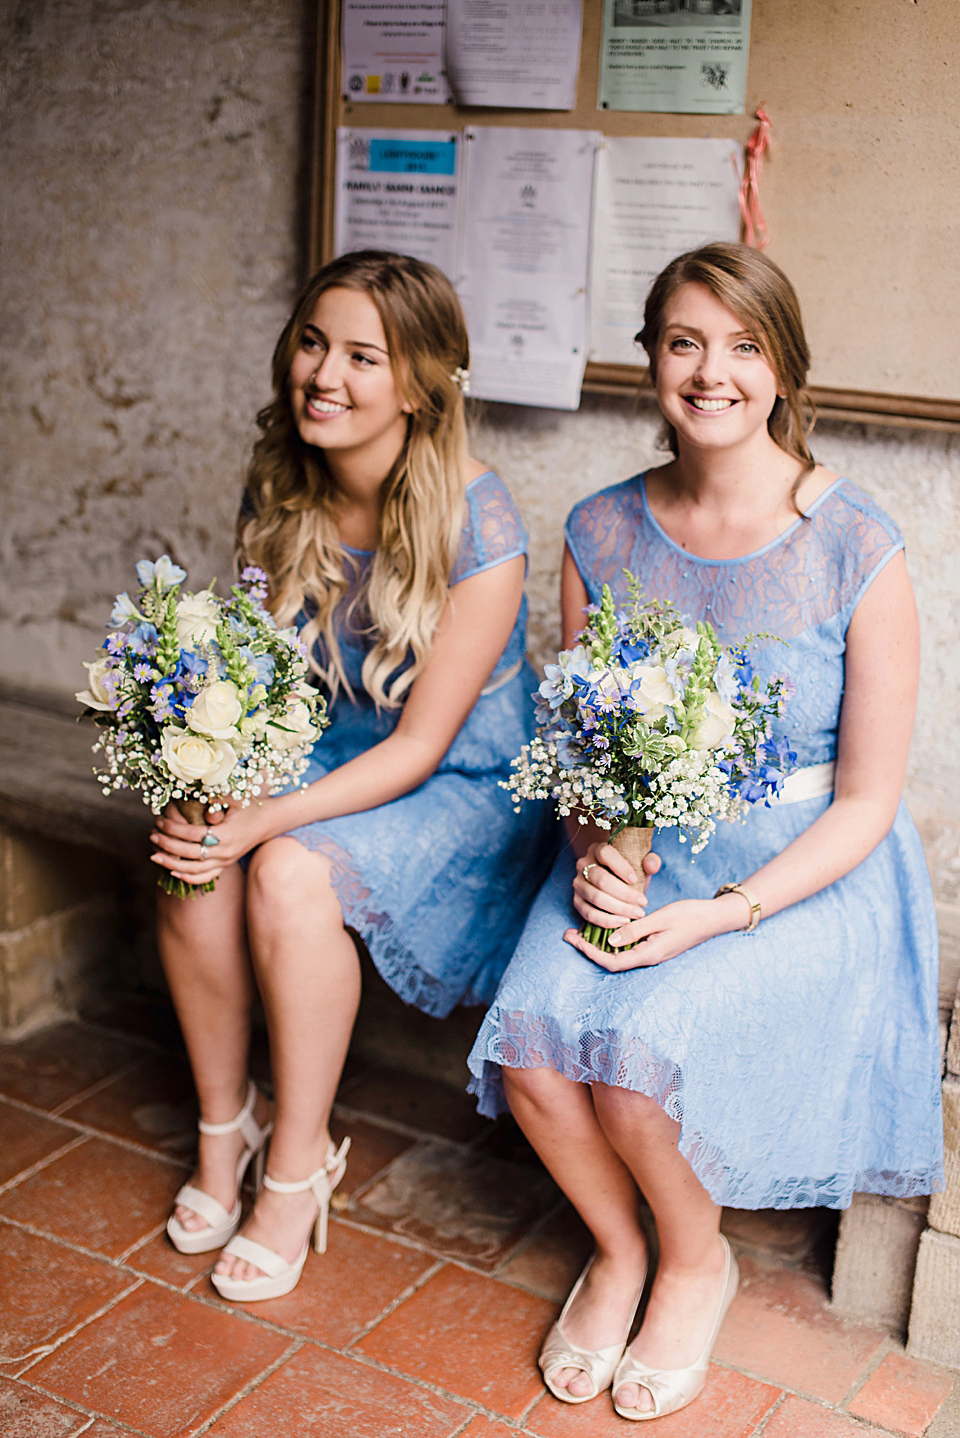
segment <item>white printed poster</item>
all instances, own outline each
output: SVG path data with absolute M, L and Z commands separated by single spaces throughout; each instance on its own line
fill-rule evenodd
M 466 130 L 461 297 L 467 316 L 471 345 L 471 394 L 482 398 L 566 409 L 578 409 L 587 348 L 587 295 L 590 201 L 598 134 L 584 131 L 489 127 Z
M 337 135 L 337 166 L 335 216 L 335 254 L 370 248 L 390 250 L 434 263 L 455 283 L 457 275 L 461 134 L 420 130 L 403 131 L 340 128 Z
M 749 45 L 751 0 L 603 0 L 604 14 L 598 104 L 603 109 L 679 113 L 735 114 L 744 113 Z
M 450 97 L 444 66 L 445 0 L 342 0 L 342 81 L 345 100 L 423 103 L 446 103 Z
M 576 105 L 582 23 L 582 0 L 461 0 L 447 0 L 446 65 L 449 82 L 459 105 L 570 110 Z
M 632 364 L 645 363 L 644 352 L 633 341 L 642 326 L 644 302 L 655 276 L 677 255 L 713 240 L 737 241 L 740 230 L 739 190 L 742 149 L 727 139 L 629 138 L 605 137 L 597 158 L 591 274 L 590 359 L 598 362 Z

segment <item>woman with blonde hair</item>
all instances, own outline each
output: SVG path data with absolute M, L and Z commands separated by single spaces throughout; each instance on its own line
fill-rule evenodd
M 758 634 L 754 667 L 762 678 L 784 671 L 796 687 L 774 737 L 787 736 L 800 765 L 773 806 L 754 805 L 743 824 L 723 824 L 695 858 L 670 827 L 658 832 L 648 860 L 649 903 L 634 892 L 632 867 L 597 833 L 579 832 L 544 886 L 470 1058 L 482 1112 L 493 1114 L 504 1100 L 594 1235 L 596 1251 L 539 1355 L 545 1383 L 564 1402 L 581 1403 L 612 1387 L 615 1412 L 629 1421 L 649 1421 L 691 1403 L 705 1384 L 712 1344 L 737 1289 L 737 1266 L 719 1229 L 721 1204 L 741 1208 L 846 1207 L 855 1191 L 910 1197 L 941 1187 L 936 923 L 920 838 L 900 798 L 917 694 L 919 628 L 898 529 L 869 495 L 815 463 L 803 435 L 803 388 L 809 361 L 795 293 L 773 262 L 743 246 L 715 244 L 679 257 L 654 281 L 641 334 L 673 456 L 668 463 L 581 501 L 567 520 L 562 599 L 565 644 L 571 645 L 587 602 L 598 602 L 605 582 L 625 601 L 625 568 L 638 575 L 648 596 L 674 601 L 691 622 L 708 620 L 726 644 Z M 638 1188 L 653 1209 L 660 1256 L 639 1334 L 626 1346 L 647 1270 L 647 1247 L 637 1212 Z M 611 954 L 595 949 L 579 932 L 580 919 L 614 930 Z
M 440 1017 L 458 1003 L 489 1002 L 555 848 L 554 822 L 547 805 L 517 817 L 499 783 L 531 731 L 533 674 L 525 663 L 525 531 L 501 479 L 468 455 L 463 400 L 470 351 L 459 302 L 441 271 L 408 257 L 367 250 L 334 260 L 308 283 L 278 341 L 273 363 L 274 401 L 263 410 L 239 524 L 240 562 L 261 566 L 269 579 L 269 606 L 279 623 L 298 627 L 333 715 L 299 787 L 192 827 L 174 808 L 156 823 L 154 860 L 191 884 L 217 880 L 215 889 L 190 900 L 160 895 L 159 946 L 190 1056 L 202 1113 L 197 1173 L 180 1193 L 167 1230 L 180 1251 L 200 1252 L 226 1245 L 212 1278 L 222 1295 L 245 1302 L 277 1296 L 297 1284 L 311 1234 L 322 1252 L 330 1194 L 344 1173 L 347 1142 L 335 1151 L 327 1125 L 360 997 L 360 968 L 351 929 L 362 939 L 384 979 L 408 1002 Z M 276 1108 L 263 1188 L 244 1232 L 237 1235 L 242 1174 L 268 1137 L 267 1103 L 246 1077 L 250 1011 L 257 988 L 268 1024 Z

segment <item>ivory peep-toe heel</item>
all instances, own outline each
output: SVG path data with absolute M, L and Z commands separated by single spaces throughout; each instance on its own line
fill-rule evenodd
M 291 1263 L 263 1245 L 238 1234 L 225 1245 L 224 1253 L 241 1259 L 261 1269 L 264 1276 L 248 1280 L 240 1280 L 213 1272 L 210 1279 L 221 1296 L 233 1301 L 252 1302 L 283 1296 L 294 1288 L 299 1280 L 310 1246 L 309 1236 L 297 1258 Z M 343 1178 L 351 1139 L 346 1137 L 338 1150 L 331 1144 L 323 1165 L 307 1179 L 294 1182 L 280 1182 L 265 1174 L 262 1185 L 273 1192 L 291 1194 L 312 1191 L 319 1209 L 312 1233 L 314 1250 L 319 1253 L 326 1252 L 329 1205 L 332 1193 Z
M 238 1159 L 236 1171 L 236 1198 L 232 1209 L 228 1211 L 213 1197 L 190 1184 L 183 1185 L 175 1196 L 174 1204 L 189 1208 L 205 1219 L 208 1226 L 198 1230 L 186 1229 L 172 1213 L 166 1225 L 169 1238 L 178 1251 L 188 1254 L 200 1253 L 220 1248 L 233 1236 L 240 1222 L 241 1208 L 240 1191 L 249 1162 L 255 1160 L 255 1184 L 258 1189 L 263 1175 L 266 1142 L 273 1128 L 272 1121 L 260 1127 L 252 1116 L 258 1090 L 249 1079 L 247 1098 L 243 1108 L 236 1118 L 226 1123 L 212 1124 L 199 1119 L 198 1128 L 203 1135 L 218 1136 L 241 1132 L 246 1145 Z
M 712 1349 L 728 1309 L 736 1294 L 739 1281 L 739 1270 L 726 1239 L 721 1235 L 726 1261 L 723 1286 L 713 1324 L 704 1348 L 695 1363 L 685 1368 L 673 1370 L 659 1370 L 646 1367 L 625 1352 L 613 1376 L 614 1409 L 619 1416 L 630 1421 L 652 1420 L 679 1410 L 693 1402 L 705 1385 Z M 625 1409 L 617 1404 L 615 1394 L 624 1384 L 634 1384 L 646 1389 L 654 1403 L 651 1410 Z
M 636 1299 L 625 1329 L 623 1339 L 613 1346 L 597 1350 L 583 1349 L 572 1343 L 563 1332 L 563 1322 L 577 1296 L 594 1260 L 592 1255 L 570 1293 L 558 1319 L 551 1327 L 543 1344 L 538 1359 L 545 1385 L 557 1400 L 570 1404 L 577 1404 L 590 1401 L 608 1387 L 624 1351 L 644 1287 L 646 1275 L 641 1279 Z M 584 1395 L 575 1395 L 553 1383 L 553 1375 L 566 1366 L 576 1368 L 587 1374 L 593 1385 L 591 1392 Z

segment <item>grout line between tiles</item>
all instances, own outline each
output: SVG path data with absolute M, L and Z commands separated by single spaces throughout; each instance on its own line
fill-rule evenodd
M 59 1118 L 64 1110 L 82 1102 L 98 1093 L 115 1082 L 127 1076 L 141 1066 L 146 1060 L 146 1055 L 140 1055 L 75 1094 L 62 1101 L 62 1103 L 47 1111 L 51 1117 Z
M 78 1121 L 64 1114 L 57 1114 L 52 1121 L 70 1128 L 77 1133 L 87 1137 L 100 1139 L 143 1156 L 154 1158 L 168 1165 L 186 1169 L 188 1165 L 187 1158 L 179 1158 L 126 1138 Z M 0 1094 L 2 1100 L 35 1117 L 51 1120 L 51 1113 L 20 1100 L 16 1100 Z
M 453 1146 L 459 1149 L 470 1150 L 472 1141 L 458 1140 L 430 1131 L 421 1130 L 400 1120 L 392 1119 L 386 1116 L 356 1108 L 336 1101 L 332 1110 L 333 1115 L 346 1121 L 361 1121 L 419 1141 Z
M 190 1438 L 197 1438 L 204 1433 L 218 1420 L 253 1392 L 267 1379 L 294 1356 L 304 1345 L 304 1340 L 300 1338 L 290 1343 L 282 1355 L 253 1378 L 236 1394 L 228 1400 L 197 1428 L 191 1431 Z
M 143 1430 L 135 1428 L 118 1418 L 106 1414 L 99 1410 L 92 1410 L 60 1394 L 55 1393 L 25 1379 L 18 1378 L 14 1380 L 29 1391 L 50 1399 L 69 1410 L 89 1419 L 85 1427 L 70 1434 L 65 1438 L 78 1438 L 78 1435 L 88 1430 L 92 1423 L 101 1419 L 117 1427 L 119 1431 L 136 1435 L 136 1438 L 156 1438 Z
M 892 1338 L 888 1338 L 885 1342 L 881 1343 L 876 1351 L 865 1364 L 843 1397 L 837 1404 L 837 1409 L 846 1412 L 847 1406 L 866 1384 L 882 1363 L 889 1353 L 898 1351 L 903 1352 L 902 1346 L 897 1344 Z
M 352 1338 L 347 1346 L 341 1351 L 347 1353 L 405 1301 L 416 1293 L 446 1265 L 446 1260 L 439 1259 L 429 1267 L 390 1302 L 385 1306 L 383 1310 Z
M 59 1148 L 16 1174 L 0 1186 L 0 1198 L 4 1195 L 54 1162 L 86 1143 L 88 1139 L 87 1135 L 78 1134 Z
M 60 1335 L 52 1342 L 41 1346 L 24 1357 L 33 1359 L 15 1375 L 19 1380 L 26 1373 L 30 1372 L 41 1361 L 55 1352 L 93 1322 L 106 1314 L 118 1303 L 141 1286 L 144 1280 L 138 1278 L 126 1288 L 114 1296 L 100 1307 Z M 13 1363 L 19 1360 L 8 1360 Z

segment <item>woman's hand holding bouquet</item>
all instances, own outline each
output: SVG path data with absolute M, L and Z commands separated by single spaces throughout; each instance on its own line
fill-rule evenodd
M 327 721 L 324 700 L 307 681 L 308 664 L 296 632 L 278 629 L 266 608 L 266 578 L 262 571 L 249 567 L 226 599 L 209 589 L 196 594 L 180 594 L 187 573 L 164 555 L 155 563 L 143 560 L 136 566 L 140 585 L 135 601 L 126 593 L 117 596 L 104 656 L 88 665 L 88 688 L 76 694 L 103 731 L 93 748 L 103 761 L 94 768 L 106 794 L 122 788 L 137 789 L 155 814 L 167 814 L 157 825 L 177 845 L 210 847 L 209 863 L 190 869 L 195 885 L 167 873 L 159 880 L 168 892 L 184 897 L 201 889 L 209 892 L 218 873 L 266 836 L 254 799 L 286 787 L 306 769 L 310 748 Z M 222 822 L 224 808 L 234 812 L 222 836 L 211 832 Z
M 639 581 L 628 573 L 629 603 L 618 612 L 606 585 L 573 649 L 561 652 L 556 665 L 547 666 L 538 701 L 538 736 L 513 763 L 514 775 L 505 784 L 516 800 L 553 797 L 564 816 L 577 811 L 579 822 L 612 832 L 612 843 L 592 843 L 575 882 L 575 905 L 587 923 L 582 935 L 569 931 L 565 937 L 610 969 L 662 962 L 716 932 L 718 912 L 713 901 L 690 901 L 666 907 L 644 920 L 640 864 L 648 878 L 660 864 L 645 858 L 654 826 L 678 828 L 681 842 L 691 839 L 693 853 L 703 850 L 718 821 L 742 819 L 749 805 L 776 795 L 796 760 L 785 738 L 772 738 L 772 720 L 780 715 L 791 688 L 788 678 L 775 676 L 765 683 L 753 673 L 747 641 L 723 647 L 708 622 L 689 627 L 671 603 L 644 599 Z M 643 938 L 644 949 L 623 950 Z M 736 895 L 729 908 L 736 928 Z

